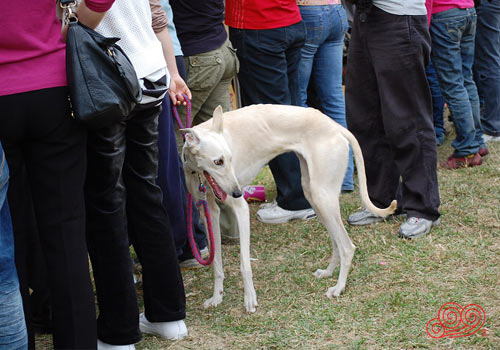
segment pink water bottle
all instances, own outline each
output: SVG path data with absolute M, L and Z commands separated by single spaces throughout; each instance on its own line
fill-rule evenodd
M 265 187 L 261 185 L 251 185 L 243 187 L 243 193 L 244 199 L 248 202 L 265 202 L 266 198 L 265 193 Z

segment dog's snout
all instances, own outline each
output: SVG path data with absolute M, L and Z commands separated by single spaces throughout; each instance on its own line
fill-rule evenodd
M 232 192 L 233 199 L 234 198 L 238 198 L 242 196 L 242 191 L 238 189 Z

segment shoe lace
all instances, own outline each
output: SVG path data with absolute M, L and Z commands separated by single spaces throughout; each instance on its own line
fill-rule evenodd
M 411 217 L 408 221 L 410 222 L 408 223 L 415 224 L 419 222 L 421 218 L 417 217 Z

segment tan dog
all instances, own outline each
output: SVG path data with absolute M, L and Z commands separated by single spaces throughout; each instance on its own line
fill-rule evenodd
M 216 203 L 216 198 L 232 208 L 236 216 L 240 235 L 240 248 L 241 270 L 244 286 L 244 301 L 247 312 L 256 312 L 257 299 L 253 283 L 250 261 L 250 231 L 249 208 L 242 196 L 242 186 L 249 184 L 269 161 L 280 154 L 291 151 L 296 153 L 300 161 L 304 194 L 329 234 L 334 249 L 328 267 L 324 270 L 318 269 L 313 275 L 318 278 L 331 277 L 335 267 L 340 261 L 340 271 L 337 285 L 328 289 L 326 295 L 330 298 L 337 296 L 344 290 L 355 248 L 342 223 L 339 204 L 339 196 L 348 161 L 349 145 L 352 147 L 357 167 L 361 198 L 364 206 L 374 214 L 385 218 L 396 210 L 396 200 L 387 209 L 380 209 L 374 206 L 368 196 L 363 158 L 358 142 L 350 132 L 319 111 L 311 108 L 280 105 L 253 105 L 223 114 L 220 105 L 215 111 L 212 119 L 193 128 L 184 129 L 186 140 L 183 150 L 184 168 L 188 189 L 195 199 L 204 199 L 204 195 L 197 190 L 201 181 L 212 188 L 206 195 L 211 215 L 215 239 L 214 278 L 214 295 L 204 303 L 205 307 L 216 306 L 222 302 L 224 273 L 222 263 L 219 218 L 220 211 Z

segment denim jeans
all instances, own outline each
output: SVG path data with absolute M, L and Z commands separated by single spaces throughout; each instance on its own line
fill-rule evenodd
M 493 136 L 500 136 L 500 0 L 492 0 L 490 1 L 482 1 L 481 5 L 476 8 L 477 14 L 477 26 L 475 42 L 474 77 L 483 106 L 481 118 L 481 124 L 485 134 Z
M 476 86 L 473 79 L 472 68 L 474 56 L 474 38 L 476 30 L 476 14 L 474 8 L 464 9 L 455 8 L 432 15 L 430 31 L 432 36 L 432 60 L 437 73 L 442 93 L 453 115 L 456 137 L 452 144 L 455 149 L 453 156 L 460 157 L 475 154 L 484 144 L 479 112 L 479 99 Z
M 302 18 L 307 28 L 306 42 L 301 51 L 301 58 L 299 66 L 299 81 L 302 106 L 307 106 L 307 89 L 312 76 L 315 90 L 319 109 L 342 126 L 347 127 L 345 116 L 345 104 L 342 86 L 342 65 L 344 36 L 348 28 L 346 13 L 341 4 L 337 5 L 311 6 L 299 6 Z M 353 178 L 353 165 L 352 152 L 350 150 L 348 166 L 342 186 L 342 190 L 350 190 L 354 189 Z
M 431 92 L 432 99 L 433 113 L 433 118 L 434 128 L 438 145 L 440 145 L 443 143 L 445 134 L 443 114 L 444 110 L 444 99 L 441 92 L 436 72 L 434 66 L 431 61 L 426 68 L 426 72 L 427 78 Z
M 7 192 L 9 173 L 7 164 L 1 144 L 0 145 L 0 306 L 0 349 L 4 350 L 16 350 L 27 349 L 27 334 L 21 296 L 19 288 L 18 278 L 14 258 L 14 246 L 12 225 L 9 208 L 7 200 Z
M 300 105 L 299 74 L 299 65 L 302 48 L 305 42 L 306 33 L 305 24 L 301 21 L 292 25 L 278 28 L 259 30 L 229 28 L 230 40 L 237 51 L 237 55 L 240 62 L 238 77 L 241 88 L 241 97 L 243 107 L 252 104 L 263 103 Z M 301 175 L 299 161 L 295 154 L 289 152 L 280 155 L 272 160 L 269 165 L 277 186 L 277 203 L 282 209 L 293 210 L 307 209 L 311 207 L 304 196 L 301 184 Z

